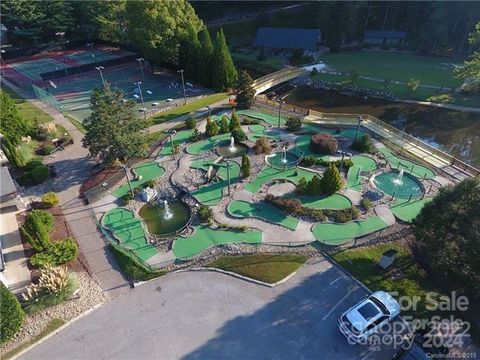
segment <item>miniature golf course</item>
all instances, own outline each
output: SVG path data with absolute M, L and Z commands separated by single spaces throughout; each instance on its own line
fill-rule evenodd
M 347 187 L 354 190 L 358 191 L 362 191 L 362 185 L 361 180 L 362 178 L 360 174 L 363 170 L 369 172 L 374 170 L 377 166 L 376 162 L 373 158 L 363 155 L 354 155 L 351 159 L 354 165 L 350 167 L 347 174 Z
M 428 179 L 433 179 L 436 175 L 432 170 L 427 167 L 418 164 L 400 157 L 396 156 L 392 150 L 386 147 L 382 147 L 378 149 L 384 156 L 387 161 L 388 161 L 393 169 L 403 169 L 407 172 L 411 174 L 420 178 L 424 177 Z
M 154 162 L 147 162 L 140 164 L 133 167 L 132 172 L 136 175 L 136 179 L 130 181 L 132 188 L 138 187 L 151 180 L 154 180 L 160 177 L 164 174 L 164 170 L 161 166 Z M 128 183 L 126 183 L 118 188 L 112 193 L 115 197 L 120 198 L 127 194 L 130 191 Z M 137 179 L 141 175 L 141 180 Z

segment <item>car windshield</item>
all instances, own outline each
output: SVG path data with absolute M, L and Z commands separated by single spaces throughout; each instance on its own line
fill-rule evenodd
M 379 310 L 378 309 L 375 305 L 370 302 L 366 302 L 364 305 L 359 308 L 358 307 L 358 312 L 365 318 L 367 322 L 378 315 L 379 314 Z
M 387 309 L 384 304 L 374 297 L 372 295 L 369 299 L 386 315 L 390 315 L 390 313 Z

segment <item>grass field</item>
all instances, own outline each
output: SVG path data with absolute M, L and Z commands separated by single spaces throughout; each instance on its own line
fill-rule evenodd
M 53 121 L 53 117 L 39 108 L 33 105 L 29 102 L 22 98 L 17 94 L 11 90 L 6 87 L 3 87 L 2 90 L 7 92 L 14 101 L 19 111 L 20 115 L 28 121 L 33 124 L 36 120 L 40 123 L 44 123 Z
M 291 216 L 287 215 L 276 207 L 273 206 L 266 203 L 256 203 L 254 204 L 239 200 L 233 200 L 227 207 L 227 211 L 231 216 L 239 218 L 257 218 L 272 223 L 278 224 L 294 231 L 298 227 L 299 220 Z
M 453 74 L 454 64 L 458 66 L 459 62 L 448 58 L 421 56 L 409 54 L 380 52 L 341 52 L 339 53 L 325 53 L 321 58 L 325 63 L 339 71 L 349 71 L 353 68 L 357 69 L 360 75 L 406 82 L 412 78 L 419 79 L 421 83 L 426 84 L 447 87 L 457 87 L 461 85 L 462 81 L 455 78 Z
M 186 237 L 180 237 L 175 240 L 173 244 L 173 252 L 176 258 L 190 258 L 209 248 L 223 244 L 238 243 L 242 243 L 257 244 L 261 243 L 262 237 L 262 233 L 258 231 L 247 231 L 243 232 L 226 230 L 213 229 L 207 226 L 202 225 L 196 226 L 193 235 Z
M 171 109 L 161 113 L 158 115 L 154 116 L 149 120 L 154 124 L 159 124 L 177 117 L 185 115 L 193 112 L 202 108 L 220 101 L 226 99 L 229 95 L 226 93 L 215 93 L 217 94 L 208 95 L 200 99 L 188 104 L 181 106 L 175 107 Z
M 212 267 L 236 273 L 250 278 L 268 283 L 274 283 L 283 279 L 287 276 L 296 271 L 306 262 L 307 258 L 303 256 L 295 255 L 282 255 L 260 254 L 242 256 L 224 256 L 207 265 L 207 267 Z

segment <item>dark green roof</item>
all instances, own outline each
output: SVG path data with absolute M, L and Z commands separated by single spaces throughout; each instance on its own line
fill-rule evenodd
M 314 51 L 317 47 L 317 43 L 320 39 L 321 34 L 319 29 L 284 28 L 259 27 L 254 43 L 255 47 L 287 49 L 301 49 Z

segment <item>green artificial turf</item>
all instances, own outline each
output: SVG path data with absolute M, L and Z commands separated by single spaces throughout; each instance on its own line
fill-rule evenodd
M 247 218 L 249 217 L 256 218 L 281 225 L 295 231 L 300 220 L 291 216 L 287 215 L 278 208 L 263 202 L 257 203 L 249 203 L 245 201 L 237 200 L 233 200 L 227 207 L 227 211 L 231 216 L 239 218 Z
M 340 194 L 335 193 L 335 194 L 326 197 L 314 196 L 303 195 L 299 195 L 292 194 L 291 197 L 294 197 L 301 201 L 302 205 L 305 207 L 313 209 L 322 210 L 326 209 L 331 210 L 339 210 L 343 209 L 350 208 L 352 205 L 351 201 L 345 196 Z
M 261 254 L 253 254 L 244 256 L 224 256 L 207 265 L 207 267 L 212 267 L 236 273 L 250 278 L 268 283 L 275 283 L 283 279 L 292 273 L 296 271 L 307 261 L 306 257 L 298 255 L 283 255 Z
M 364 155 L 354 155 L 351 159 L 353 163 L 353 166 L 349 168 L 347 175 L 347 187 L 354 190 L 358 191 L 362 191 L 362 184 L 361 182 L 362 178 L 359 173 L 363 171 L 372 171 L 376 169 L 377 165 L 376 161 L 372 158 L 368 156 Z
M 432 179 L 436 176 L 435 172 L 429 168 L 425 166 L 420 165 L 412 161 L 399 157 L 390 149 L 386 147 L 382 147 L 377 150 L 384 154 L 386 160 L 390 163 L 391 167 L 395 169 L 399 168 L 415 176 L 422 178 Z
M 399 219 L 406 222 L 410 222 L 417 217 L 424 205 L 432 200 L 431 198 L 425 198 L 423 199 L 413 200 L 409 202 L 407 201 L 397 201 L 394 205 L 389 208 L 395 216 Z
M 231 136 L 230 133 L 225 133 L 227 134 L 222 134 L 210 137 L 210 138 L 196 142 L 188 146 L 186 150 L 188 154 L 197 155 L 213 150 L 215 147 L 219 142 L 228 140 Z
M 183 144 L 188 142 L 192 134 L 193 130 L 183 130 L 176 132 L 176 133 L 173 137 L 173 141 L 174 145 L 178 145 Z M 172 155 L 172 145 L 170 141 L 170 139 L 168 139 L 163 146 L 159 153 L 159 155 Z
M 132 180 L 130 181 L 132 188 L 138 187 L 150 180 L 154 180 L 160 177 L 164 174 L 164 169 L 159 165 L 155 162 L 145 162 L 134 167 L 133 171 L 137 177 L 142 176 L 141 180 Z M 115 197 L 120 198 L 127 194 L 130 191 L 128 183 L 126 183 L 118 188 L 112 193 Z
M 184 259 L 193 257 L 212 247 L 224 244 L 239 243 L 260 244 L 262 240 L 262 233 L 258 231 L 237 231 L 213 229 L 204 225 L 195 226 L 195 232 L 190 237 L 178 237 L 173 244 L 173 252 L 176 258 Z
M 298 184 L 298 182 L 303 176 L 309 181 L 315 174 L 315 172 L 307 171 L 303 169 L 297 168 L 291 168 L 286 170 L 280 169 L 276 169 L 269 166 L 264 166 L 256 178 L 249 182 L 245 187 L 246 190 L 252 193 L 256 193 L 262 186 L 263 184 L 268 183 L 274 180 L 282 179 L 287 180 L 295 184 Z

